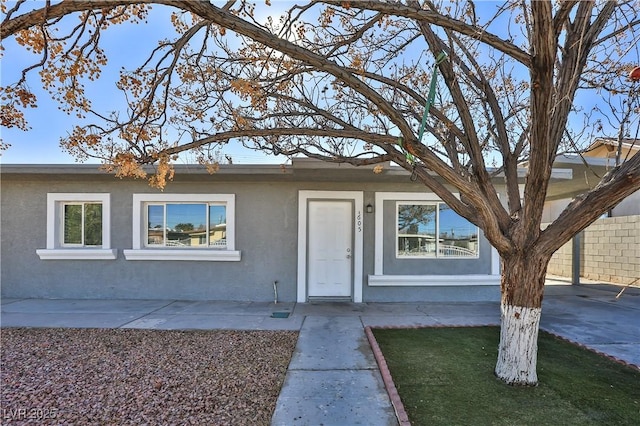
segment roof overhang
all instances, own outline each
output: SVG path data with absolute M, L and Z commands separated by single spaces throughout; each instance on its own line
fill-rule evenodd
M 366 183 L 398 183 L 411 184 L 409 172 L 394 164 L 384 163 L 374 171 L 375 166 L 362 166 L 358 167 L 343 163 L 329 163 L 311 159 L 294 159 L 291 164 L 235 165 L 221 165 L 216 173 L 210 174 L 205 166 L 189 164 L 176 164 L 175 182 L 325 182 L 353 184 Z M 606 159 L 594 158 L 582 158 L 578 156 L 559 156 L 553 169 L 547 193 L 547 200 L 572 198 L 596 186 L 609 168 Z M 91 180 L 109 181 L 114 179 L 113 173 L 106 173 L 99 164 L 53 164 L 47 165 L 25 164 L 12 164 L 0 166 L 2 178 L 22 179 L 26 178 L 44 181 L 49 181 L 53 178 L 65 181 L 78 181 L 83 176 Z M 521 185 L 525 183 L 528 170 L 526 162 L 518 170 L 518 183 Z M 504 174 L 498 173 L 493 178 L 494 184 L 498 189 L 504 185 Z M 148 172 L 153 173 L 153 168 L 149 167 Z M 417 189 L 423 185 L 415 183 Z
M 640 151 L 640 140 L 628 138 L 625 138 L 621 140 L 614 138 L 596 138 L 584 151 L 582 155 L 585 157 L 615 158 L 617 154 L 618 149 L 620 149 L 621 157 L 624 158 L 628 156 L 631 156 Z

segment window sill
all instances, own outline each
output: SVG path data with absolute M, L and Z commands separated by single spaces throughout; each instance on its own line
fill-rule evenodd
M 369 275 L 368 280 L 368 285 L 373 287 L 378 286 L 437 286 L 496 286 L 500 284 L 500 275 Z
M 93 249 L 80 248 L 76 249 L 39 249 L 35 251 L 41 260 L 115 260 L 117 257 L 117 249 Z
M 188 249 L 129 249 L 122 252 L 127 260 L 140 260 L 163 261 L 167 260 L 182 261 L 241 261 L 241 252 L 228 250 Z

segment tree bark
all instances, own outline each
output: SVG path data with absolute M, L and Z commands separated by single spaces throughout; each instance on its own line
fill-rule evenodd
M 545 278 L 549 257 L 545 256 L 532 256 L 525 251 L 503 259 L 501 289 L 502 293 L 501 308 L 501 328 L 498 358 L 495 370 L 496 376 L 508 384 L 514 385 L 533 386 L 537 385 L 537 342 Z

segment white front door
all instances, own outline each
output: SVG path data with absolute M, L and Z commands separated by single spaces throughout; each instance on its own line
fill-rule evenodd
M 349 201 L 309 201 L 308 220 L 308 297 L 352 297 L 353 231 L 353 203 Z

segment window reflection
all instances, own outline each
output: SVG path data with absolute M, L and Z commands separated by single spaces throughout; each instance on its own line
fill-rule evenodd
M 164 246 L 176 248 L 191 247 L 207 247 L 226 248 L 226 205 L 220 204 L 194 203 L 166 203 L 162 204 L 148 204 L 147 209 L 148 224 L 147 245 L 152 246 Z
M 88 203 L 84 205 L 84 244 L 88 246 L 97 246 L 102 245 L 102 204 L 98 203 Z
M 165 226 L 164 219 L 164 205 L 150 205 L 148 208 L 148 219 L 149 223 L 148 228 L 148 234 L 147 245 L 164 245 Z
M 439 255 L 446 257 L 453 257 L 478 256 L 478 228 L 474 225 L 453 211 L 448 205 L 440 203 L 439 206 Z
M 398 210 L 398 256 L 423 256 L 425 257 L 435 256 L 436 250 L 436 205 L 416 204 L 418 205 L 399 205 Z
M 209 245 L 216 247 L 226 247 L 226 206 L 222 205 L 209 205 Z
M 82 205 L 78 204 L 72 205 L 64 205 L 64 244 L 82 244 Z
M 418 257 L 422 258 L 435 257 L 478 257 L 478 228 L 460 216 L 444 203 L 417 203 L 413 204 L 397 204 L 397 257 Z
M 64 224 L 63 245 L 90 246 L 98 246 L 102 245 L 102 203 L 72 203 L 63 205 L 63 218 Z

